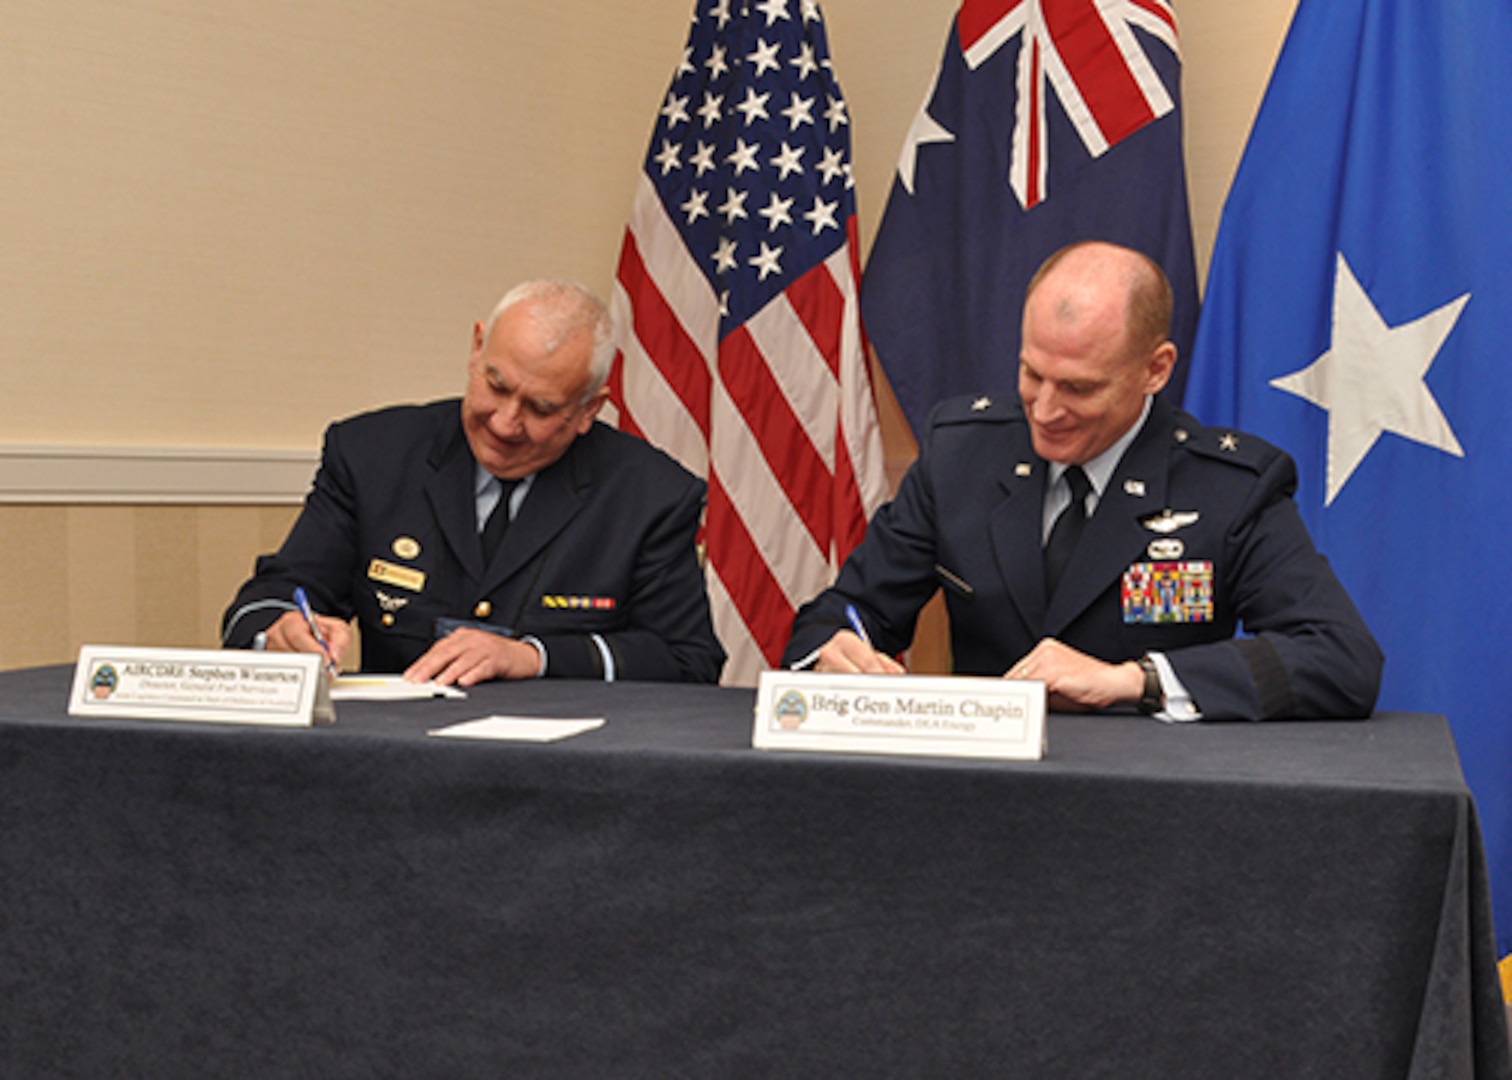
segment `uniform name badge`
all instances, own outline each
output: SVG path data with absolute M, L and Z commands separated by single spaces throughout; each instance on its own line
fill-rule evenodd
M 1124 572 L 1121 589 L 1123 620 L 1126 625 L 1148 624 L 1210 623 L 1214 618 L 1213 587 L 1213 566 L 1211 561 L 1191 560 L 1135 563 Z

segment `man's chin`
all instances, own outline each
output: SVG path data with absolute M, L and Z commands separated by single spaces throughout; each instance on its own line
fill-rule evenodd
M 1032 439 L 1032 444 L 1036 454 L 1045 461 L 1061 463 L 1068 463 L 1074 460 L 1076 445 L 1075 441 L 1070 439 L 1060 440 L 1046 437 L 1036 434 Z
M 485 470 L 494 476 L 504 480 L 520 479 L 530 471 L 528 461 L 519 453 L 507 452 L 491 444 L 479 445 L 475 442 L 471 446 L 474 457 Z

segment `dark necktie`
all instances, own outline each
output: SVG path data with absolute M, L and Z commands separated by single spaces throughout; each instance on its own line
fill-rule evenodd
M 511 495 L 518 482 L 513 480 L 500 480 L 501 496 L 488 518 L 480 538 L 485 566 L 491 563 L 509 526 L 509 504 Z
M 1071 489 L 1071 501 L 1055 521 L 1044 550 L 1047 598 L 1053 596 L 1078 541 L 1086 521 L 1086 498 L 1091 490 L 1090 482 L 1080 466 L 1072 465 L 1063 473 Z

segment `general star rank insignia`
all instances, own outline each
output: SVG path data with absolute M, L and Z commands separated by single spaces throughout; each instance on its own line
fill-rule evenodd
M 984 411 L 990 407 L 992 402 L 990 397 L 983 396 L 975 399 L 971 406 L 972 411 L 976 412 L 980 412 Z
M 1224 434 L 1219 441 L 1220 448 L 1225 451 L 1230 452 L 1237 452 L 1239 445 L 1239 441 L 1236 434 L 1230 432 Z

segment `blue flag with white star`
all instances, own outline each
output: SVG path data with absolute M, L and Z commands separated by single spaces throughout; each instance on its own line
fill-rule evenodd
M 1179 46 L 1175 13 L 1169 0 L 1111 4 L 1097 0 L 963 0 L 951 29 L 940 70 L 902 147 L 897 174 L 862 280 L 862 320 L 898 401 L 917 434 L 937 400 L 964 393 L 1016 392 L 1022 300 L 1029 280 L 1042 261 L 1062 246 L 1081 240 L 1107 240 L 1141 250 L 1163 266 L 1176 294 L 1172 336 L 1185 359 L 1196 321 L 1197 295 L 1182 145 Z M 1187 367 L 1182 359 L 1169 392 L 1178 400 Z
M 1252 431 L 1290 450 L 1300 470 L 1299 504 L 1318 545 L 1330 559 L 1387 654 L 1380 709 L 1446 713 L 1480 813 L 1492 879 L 1501 954 L 1512 951 L 1512 678 L 1512 422 L 1512 256 L 1512 119 L 1512 4 L 1483 0 L 1438 5 L 1417 0 L 1301 0 L 1225 208 L 1209 278 L 1185 401 L 1202 420 Z

